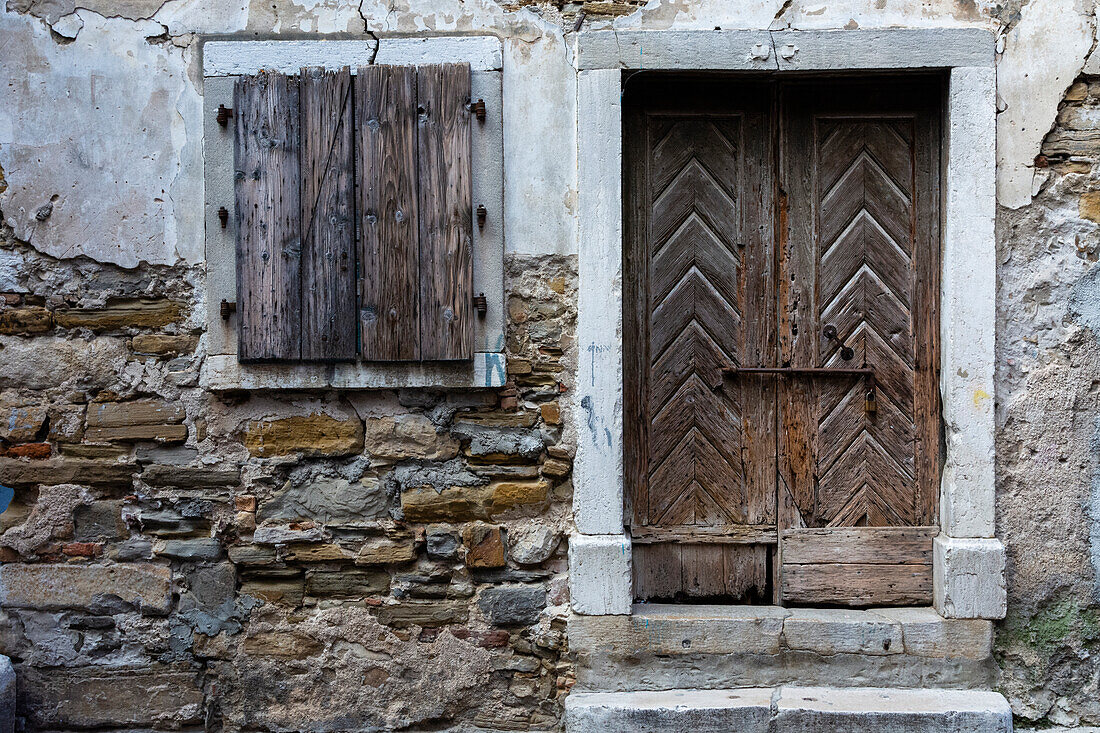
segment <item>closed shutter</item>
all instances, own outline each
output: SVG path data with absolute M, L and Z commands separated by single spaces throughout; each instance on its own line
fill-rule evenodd
M 235 86 L 237 251 L 239 361 L 276 361 L 413 361 L 469 359 L 473 356 L 470 70 L 466 63 L 416 67 L 364 66 L 354 78 L 348 70 L 303 69 L 301 78 L 270 72 L 240 78 Z

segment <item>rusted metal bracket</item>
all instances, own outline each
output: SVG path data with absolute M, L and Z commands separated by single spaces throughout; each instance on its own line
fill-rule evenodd
M 219 125 L 226 128 L 229 119 L 233 118 L 234 112 L 232 108 L 225 107 L 223 104 L 219 104 L 216 114 L 216 120 Z
M 223 299 L 220 304 L 220 315 L 223 320 L 229 320 L 230 316 L 237 311 L 237 304 L 234 302 L 229 302 Z
M 474 307 L 480 319 L 483 318 L 487 315 L 487 300 L 484 293 L 480 293 L 473 297 L 473 301 Z
M 227 227 L 228 217 L 228 210 L 224 207 L 219 207 L 217 214 L 220 222 L 221 228 L 225 229 Z
M 476 117 L 479 122 L 483 123 L 486 118 L 486 106 L 483 99 L 479 99 L 475 102 L 471 102 L 469 106 L 470 109 Z
M 828 339 L 838 344 L 840 348 L 840 355 L 843 360 L 848 361 L 854 358 L 854 350 L 849 346 L 845 344 L 843 340 L 839 338 L 837 329 L 835 325 L 829 324 L 823 328 L 823 335 Z
M 479 204 L 476 208 L 476 214 L 477 224 L 479 229 L 483 229 L 487 218 L 487 211 L 484 205 Z

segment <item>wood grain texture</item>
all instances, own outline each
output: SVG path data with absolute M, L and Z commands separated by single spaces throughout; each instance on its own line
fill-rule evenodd
M 939 533 L 936 527 L 862 527 L 856 528 L 799 529 L 782 531 L 783 551 L 783 563 L 788 564 L 837 564 L 846 563 L 869 564 L 930 564 L 933 539 Z
M 354 212 L 354 175 L 352 103 L 352 82 L 350 70 L 328 71 L 314 67 L 301 70 L 300 81 L 301 150 L 302 294 L 301 356 L 303 360 L 342 361 L 355 359 L 357 351 L 356 280 L 356 252 Z
M 420 263 L 419 303 L 421 360 L 455 360 L 471 358 L 473 347 L 472 296 L 473 266 L 472 261 L 471 114 L 468 108 L 470 97 L 470 69 L 468 64 L 421 65 L 417 70 Z
M 752 538 L 775 542 L 774 535 L 743 533 L 735 528 L 768 525 L 775 519 L 773 418 L 774 386 L 758 380 L 743 384 L 723 384 L 722 368 L 729 365 L 772 365 L 775 329 L 767 323 L 772 298 L 770 209 L 772 197 L 769 135 L 770 92 L 766 85 L 743 85 L 737 95 L 704 80 L 678 82 L 642 81 L 624 97 L 624 123 L 627 131 L 625 212 L 626 232 L 624 313 L 626 378 L 625 391 L 627 471 L 633 534 L 644 542 L 684 543 L 680 554 L 680 587 L 672 592 L 694 598 L 764 596 L 768 578 L 767 548 L 741 545 Z M 645 550 L 654 572 L 666 572 L 673 550 Z M 665 580 L 639 580 L 642 595 L 649 586 L 666 594 Z M 748 322 L 746 308 L 763 322 Z M 648 572 L 644 559 L 635 574 Z M 729 568 L 737 568 L 736 579 L 726 575 Z
M 775 525 L 734 525 L 669 527 L 636 525 L 631 528 L 632 544 L 650 544 L 664 542 L 680 542 L 726 544 L 776 544 L 778 540 L 777 531 Z
M 234 87 L 235 131 L 235 202 L 237 229 L 237 285 L 238 359 L 243 362 L 298 360 L 301 355 L 301 238 L 299 100 L 298 78 L 276 73 L 239 77 Z
M 914 564 L 819 564 L 799 565 L 783 563 L 782 568 L 783 599 L 785 604 L 836 605 L 855 607 L 909 605 L 930 605 L 932 596 L 932 565 Z
M 354 87 L 355 142 L 356 174 L 358 178 L 360 329 L 362 359 L 367 361 L 420 360 L 420 234 L 417 187 L 416 68 L 377 65 L 359 68 Z
M 757 603 L 770 601 L 770 596 L 763 595 L 768 585 L 767 571 L 770 551 L 767 546 L 685 543 L 637 544 L 631 553 L 635 599 L 651 601 Z

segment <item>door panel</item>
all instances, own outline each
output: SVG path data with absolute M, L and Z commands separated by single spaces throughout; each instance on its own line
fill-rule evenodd
M 830 528 L 917 527 L 934 523 L 939 460 L 938 350 L 938 173 L 939 161 L 938 86 L 933 83 L 845 82 L 828 86 L 801 84 L 785 86 L 780 95 L 784 116 L 780 143 L 782 199 L 786 206 L 779 256 L 780 361 L 795 367 L 871 367 L 875 378 L 845 376 L 782 379 L 779 386 L 779 482 L 782 536 L 781 594 L 786 601 L 845 603 L 907 603 L 930 594 L 930 566 L 924 553 L 912 556 L 904 569 L 894 563 L 817 566 L 786 554 L 785 544 L 824 542 Z M 844 535 L 852 545 L 883 540 L 869 530 Z M 799 539 L 799 528 L 825 528 Z M 836 338 L 825 337 L 827 325 L 836 328 Z M 850 359 L 844 359 L 843 346 L 851 348 Z
M 765 85 L 739 85 L 695 79 L 670 82 L 658 80 L 629 84 L 624 99 L 627 151 L 627 245 L 625 261 L 626 439 L 632 504 L 631 523 L 638 544 L 634 557 L 636 595 L 640 598 L 764 598 L 768 593 L 769 550 L 759 540 L 775 543 L 774 442 L 774 385 L 756 384 L 740 390 L 723 386 L 723 367 L 769 361 L 774 351 L 774 329 L 768 326 L 769 303 L 774 301 L 769 262 L 772 256 L 770 92 Z M 762 531 L 746 534 L 743 527 L 766 527 Z M 755 318 L 745 318 L 748 303 Z
M 625 445 L 636 598 L 652 600 L 694 599 L 859 605 L 929 603 L 941 450 L 938 383 L 940 79 L 813 80 L 778 84 L 644 74 L 628 82 L 624 95 L 624 160 L 626 245 L 624 249 Z M 770 372 L 724 374 L 730 366 L 779 368 Z M 874 375 L 821 373 L 821 369 L 872 369 Z M 811 374 L 784 372 L 784 368 L 820 370 Z

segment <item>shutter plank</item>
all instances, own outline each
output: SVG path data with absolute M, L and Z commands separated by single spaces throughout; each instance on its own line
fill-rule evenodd
M 786 603 L 805 604 L 834 604 L 856 607 L 900 605 L 930 605 L 932 598 L 932 565 L 911 564 L 893 565 L 851 563 L 843 564 L 782 565 L 783 598 Z
M 419 110 L 420 320 L 422 360 L 454 360 L 471 358 L 473 342 L 472 306 L 472 250 L 470 114 L 467 105 L 470 95 L 470 71 L 468 63 L 420 66 L 417 77 L 417 93 Z
M 235 127 L 235 197 L 237 224 L 238 355 L 240 362 L 300 359 L 301 352 L 301 276 L 299 125 L 299 98 L 298 79 L 273 72 L 238 78 L 234 91 Z
M 351 77 L 349 68 L 330 72 L 314 67 L 302 69 L 300 95 L 301 126 L 302 296 L 302 359 L 325 361 L 354 360 L 357 348 L 356 328 L 354 202 Z
M 417 186 L 416 68 L 412 67 L 371 66 L 359 68 L 355 86 L 356 168 L 359 179 L 358 198 L 361 311 L 359 317 L 363 360 L 420 360 L 418 207 Z

